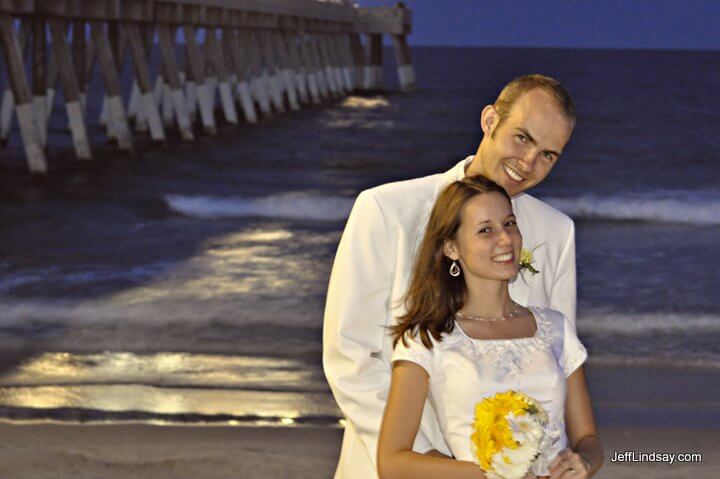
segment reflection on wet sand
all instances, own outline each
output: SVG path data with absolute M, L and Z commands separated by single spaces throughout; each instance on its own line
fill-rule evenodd
M 286 359 L 177 353 L 162 353 L 142 355 L 130 353 L 73 354 L 63 353 L 43 353 L 0 377 L 0 407 L 6 416 L 26 418 L 68 418 L 67 410 L 77 411 L 76 417 L 88 417 L 87 411 L 102 411 L 117 419 L 128 419 L 212 422 L 268 422 L 287 426 L 319 419 L 326 423 L 337 423 L 340 414 L 320 374 L 301 361 Z

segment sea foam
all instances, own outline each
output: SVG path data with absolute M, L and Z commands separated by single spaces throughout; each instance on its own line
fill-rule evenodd
M 590 219 L 623 220 L 653 222 L 704 225 L 720 225 L 720 195 L 711 193 L 672 191 L 660 191 L 640 194 L 629 194 L 602 196 L 591 194 L 564 198 L 554 197 L 540 198 L 576 219 Z
M 613 220 L 705 225 L 720 225 L 720 194 L 673 191 L 603 196 L 589 194 L 572 197 L 550 197 L 540 198 L 577 220 Z M 341 196 L 294 192 L 262 197 L 223 197 L 180 195 L 168 195 L 164 198 L 171 210 L 186 216 L 200 218 L 266 217 L 272 218 L 325 221 L 344 221 L 350 212 L 355 199 Z
M 669 333 L 680 332 L 685 334 L 694 333 L 720 333 L 720 316 L 713 314 L 696 314 L 665 312 L 633 313 L 619 313 L 600 311 L 588 311 L 579 313 L 577 327 L 579 335 L 588 334 L 612 334 L 618 336 L 641 336 L 646 333 Z
M 329 196 L 313 195 L 302 193 L 290 193 L 263 197 L 220 197 L 176 195 L 167 195 L 165 198 L 170 208 L 176 212 L 187 216 L 201 218 L 256 217 L 265 217 L 287 219 L 300 219 L 327 221 L 342 221 L 347 218 L 353 203 L 353 199 L 336 196 Z

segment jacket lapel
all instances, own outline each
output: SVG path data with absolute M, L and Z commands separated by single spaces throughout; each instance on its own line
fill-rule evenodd
M 523 206 L 523 200 L 524 194 L 522 193 L 513 198 L 512 204 L 523 239 L 523 249 L 533 252 L 533 267 L 539 271 L 542 272 L 544 254 L 543 245 L 538 245 L 532 223 Z M 516 277 L 510 284 L 509 289 L 512 299 L 526 307 L 529 303 L 534 277 L 541 273 L 534 274 L 529 271 L 524 271 L 519 273 Z

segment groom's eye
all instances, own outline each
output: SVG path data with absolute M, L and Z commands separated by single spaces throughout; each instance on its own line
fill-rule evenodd
M 516 134 L 516 139 L 521 143 L 526 143 L 527 141 L 527 137 L 524 135 L 518 134 L 517 136 Z
M 485 233 L 489 232 L 489 228 L 485 227 L 486 228 L 482 228 L 478 230 L 478 233 Z

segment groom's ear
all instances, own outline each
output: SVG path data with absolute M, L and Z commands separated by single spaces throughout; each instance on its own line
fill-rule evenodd
M 481 117 L 481 127 L 484 135 L 489 136 L 491 135 L 499 120 L 499 115 L 497 111 L 493 105 L 488 105 L 482 110 Z

